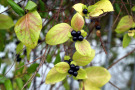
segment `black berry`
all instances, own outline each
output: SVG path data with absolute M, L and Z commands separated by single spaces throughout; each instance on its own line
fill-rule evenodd
M 87 9 L 83 9 L 83 14 L 87 14 L 88 12 L 88 10 Z
M 78 71 L 79 70 L 79 66 L 75 66 L 75 69 L 73 70 Z
M 84 38 L 81 34 L 78 38 L 79 41 L 82 41 Z
M 18 45 L 20 42 L 21 41 L 16 41 L 16 45 Z
M 73 37 L 73 41 L 77 41 L 77 37 Z
M 73 74 L 73 70 L 71 69 L 69 70 L 68 71 L 69 74 Z
M 98 30 L 102 29 L 101 28 L 101 26 L 97 25 L 96 28 Z
M 135 26 L 133 29 L 135 30 Z
M 17 55 L 17 62 L 20 62 L 21 60 L 20 55 Z
M 24 55 L 28 54 L 27 53 L 26 48 L 24 51 Z
M 130 28 L 129 30 L 134 30 L 134 28 Z
M 68 63 L 69 64 L 70 64 L 69 60 L 64 60 L 64 62 Z
M 75 71 L 73 72 L 73 76 L 75 76 L 76 77 L 78 73 L 79 72 Z
M 81 32 L 79 30 L 77 33 L 77 36 L 80 36 L 81 34 Z
M 77 32 L 74 30 L 72 30 L 71 35 L 74 36 L 72 37 L 77 36 Z
M 70 59 L 69 59 L 69 64 L 74 60 Z
M 70 65 L 70 69 L 75 70 L 75 66 L 76 65 L 72 64 Z

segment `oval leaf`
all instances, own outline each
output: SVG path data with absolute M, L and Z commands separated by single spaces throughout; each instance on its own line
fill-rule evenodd
M 78 3 L 73 6 L 73 7 L 79 14 L 83 15 L 82 10 L 83 12 L 83 8 L 82 8 L 84 4 L 80 3 Z
M 88 41 L 84 39 L 83 41 L 78 41 L 75 43 L 75 47 L 78 52 L 79 53 L 84 56 L 90 56 L 91 54 L 91 50 L 92 50 L 90 45 Z
M 48 32 L 46 36 L 46 43 L 50 45 L 55 45 L 60 44 L 65 42 L 69 39 L 68 34 L 72 29 L 71 26 L 65 23 L 61 23 L 59 24 L 58 24 L 51 28 Z
M 109 12 L 114 11 L 113 7 L 110 1 L 108 0 L 101 0 L 99 1 L 93 5 L 92 5 L 88 7 L 88 11 L 91 12 L 88 14 L 92 17 L 96 17 L 104 13 L 105 12 Z
M 62 74 L 62 73 L 57 72 L 55 68 L 53 67 L 49 72 L 47 75 L 45 82 L 47 84 L 55 84 L 57 82 L 61 81 L 65 79 L 67 75 L 67 73 Z
M 36 47 L 38 40 L 39 36 L 42 26 L 42 20 L 40 16 L 37 11 L 32 11 L 34 12 L 30 12 L 26 14 L 26 15 L 19 19 L 15 25 L 15 31 L 18 38 L 24 45 L 28 47 L 33 49 L 34 48 Z
M 8 29 L 12 27 L 13 25 L 14 27 L 14 22 L 13 21 L 9 16 L 2 14 L 0 14 L 0 29 Z
M 106 84 L 110 79 L 111 77 L 110 73 L 104 68 L 103 67 L 93 66 L 94 67 L 89 67 L 84 70 L 88 73 L 87 74 L 88 78 L 84 80 L 84 85 L 92 86 L 95 87 L 99 88 Z
M 22 79 L 18 77 L 17 79 L 16 77 L 16 82 L 19 89 L 20 90 L 23 88 L 23 83 Z
M 4 84 L 6 89 L 7 90 L 13 90 L 12 84 L 10 80 L 8 80 L 10 79 L 6 80 Z
M 129 44 L 131 41 L 131 37 L 128 36 L 128 34 L 125 34 L 122 42 L 123 48 L 126 48 Z
M 86 79 L 87 78 L 87 74 L 85 70 L 81 68 L 77 71 L 78 73 L 79 74 L 75 77 L 78 79 Z
M 61 62 L 55 65 L 55 69 L 60 73 L 67 73 L 70 68 L 69 64 L 65 62 Z
M 77 13 L 72 17 L 71 24 L 71 25 L 74 30 L 78 30 L 77 31 L 82 29 L 84 25 L 84 20 L 82 16 L 78 13 Z
M 122 17 L 115 30 L 117 33 L 122 33 L 129 30 L 132 26 L 133 24 L 133 20 L 132 16 L 128 15 L 123 17 Z
M 84 66 L 88 64 L 92 61 L 95 56 L 95 50 L 92 49 L 91 51 L 91 55 L 89 56 L 83 56 L 79 54 L 81 53 L 75 52 L 73 56 L 73 60 L 75 61 L 77 65 L 82 66 Z
M 28 1 L 27 5 L 26 5 L 25 9 L 30 10 L 31 10 L 35 9 L 37 5 L 35 5 L 37 4 L 32 1 Z

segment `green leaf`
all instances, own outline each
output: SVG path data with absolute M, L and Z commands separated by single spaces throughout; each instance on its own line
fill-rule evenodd
M 30 74 L 36 71 L 36 68 L 40 65 L 36 63 L 33 63 L 27 70 L 28 74 Z
M 41 17 L 44 18 L 48 17 L 49 18 L 50 17 L 48 13 L 49 12 L 43 12 L 46 11 L 45 3 L 41 0 L 39 0 L 39 5 L 37 6 L 39 6 L 41 11 L 40 14 Z
M 84 80 L 85 89 L 86 87 L 87 89 L 85 90 L 101 90 L 99 88 L 106 84 L 110 79 L 111 77 L 110 73 L 107 71 L 108 70 L 102 67 L 94 66 L 90 67 L 89 67 L 84 70 L 88 73 L 87 74 L 88 78 Z M 91 89 L 91 88 L 95 88 L 96 89 Z
M 12 84 L 10 80 L 9 79 L 5 81 L 4 85 L 6 89 L 7 90 L 13 90 Z
M 65 90 L 70 90 L 70 86 L 68 82 L 67 83 L 67 79 L 66 78 L 63 82 L 63 83 Z
M 27 59 L 29 62 L 30 58 L 30 54 L 32 49 L 28 47 L 26 47 L 27 55 Z
M 54 65 L 60 62 L 61 60 L 60 53 L 60 49 L 58 49 L 58 54 L 57 52 L 56 58 L 54 64 Z
M 85 5 L 81 3 L 78 3 L 73 6 L 73 7 L 77 12 L 83 16 L 85 14 L 82 13 L 83 9 L 82 7 Z
M 133 20 L 132 16 L 128 15 L 127 15 L 123 17 L 122 17 L 115 30 L 117 33 L 124 33 L 124 32 L 129 30 L 132 26 L 133 24 Z
M 45 82 L 47 84 L 54 84 L 65 79 L 67 75 L 67 73 L 62 74 L 62 73 L 57 72 L 55 68 L 53 67 L 49 72 L 47 75 Z
M 69 24 L 63 23 L 59 23 L 61 24 L 58 24 L 51 28 L 48 32 L 46 36 L 46 43 L 50 45 L 54 45 L 61 44 L 65 42 L 69 39 L 68 34 L 72 29 L 71 26 L 67 25 Z
M 81 54 L 76 51 L 73 56 L 73 61 L 75 61 L 77 65 L 82 66 L 84 66 L 88 64 L 92 61 L 95 56 L 95 50 L 92 49 L 91 51 L 91 55 L 89 56 L 85 56 L 79 55 Z
M 31 48 L 32 49 L 36 47 L 39 37 L 40 32 L 42 27 L 42 20 L 40 16 L 37 11 L 32 11 L 34 12 L 30 12 L 26 14 L 26 15 L 19 19 L 15 25 L 15 29 L 14 27 L 17 36 L 20 41 L 27 47 Z
M 90 45 L 88 41 L 85 39 L 82 41 L 78 41 L 75 43 L 75 47 L 78 53 L 79 53 L 84 56 L 90 56 L 91 54 L 91 50 L 92 50 Z
M 19 90 L 21 90 L 23 87 L 23 83 L 22 79 L 18 77 L 17 79 L 16 77 L 17 88 L 18 86 Z
M 131 41 L 131 37 L 129 37 L 127 33 L 124 35 L 124 36 L 122 44 L 124 49 L 125 48 L 129 45 L 129 44 Z
M 135 11 L 135 6 L 133 6 L 132 9 L 132 11 Z
M 27 10 L 31 10 L 35 9 L 37 5 L 35 5 L 37 4 L 32 1 L 28 1 L 28 2 L 25 8 Z
M 23 50 L 22 51 L 23 47 L 23 43 L 19 43 L 16 48 L 16 54 L 18 54 L 22 52 Z
M 23 16 L 25 13 L 23 9 L 17 4 L 12 0 L 7 0 L 9 4 L 12 8 L 18 15 Z
M 0 4 L 3 5 L 4 5 L 4 7 L 8 6 L 8 4 L 7 0 L 0 0 Z
M 31 76 L 27 74 L 26 75 L 25 73 L 24 78 L 25 83 L 29 80 Z M 31 83 L 30 81 L 27 85 L 28 89 L 30 87 Z
M 40 74 L 38 73 L 37 72 L 36 77 L 40 77 Z
M 84 38 L 85 37 L 87 36 L 87 32 L 83 30 L 81 30 L 81 34 Z
M 78 72 L 78 75 L 75 77 L 78 79 L 86 79 L 87 78 L 87 74 L 85 70 L 80 68 L 77 72 Z
M 61 62 L 55 65 L 55 70 L 56 68 L 57 72 L 61 73 L 65 74 L 63 73 L 67 73 L 70 68 L 69 64 L 65 62 Z
M 23 73 L 24 67 L 17 69 L 15 73 L 16 76 L 18 73 Z M 22 62 L 18 64 L 15 65 L 18 67 L 20 67 L 24 65 L 24 62 Z
M 6 40 L 6 31 L 4 30 L 0 30 L 0 51 L 3 51 L 5 47 L 6 42 L 5 38 Z
M 71 24 L 72 28 L 77 31 L 81 30 L 83 28 L 84 24 L 84 20 L 82 16 L 78 13 L 77 13 L 72 17 Z
M 13 21 L 9 16 L 2 14 L 0 14 L 0 29 L 8 29 L 12 27 L 13 25 L 14 27 L 14 22 Z
M 0 76 L 0 84 L 4 84 L 7 79 L 7 78 L 1 75 Z
M 47 61 L 49 64 L 52 60 L 52 55 L 48 54 L 47 57 Z

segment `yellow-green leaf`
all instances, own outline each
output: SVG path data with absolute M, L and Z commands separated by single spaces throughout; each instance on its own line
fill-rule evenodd
M 114 11 L 113 7 L 110 1 L 108 0 L 101 0 L 99 1 L 93 5 L 92 5 L 88 7 L 88 11 L 91 12 L 88 14 L 92 17 L 96 17 L 104 13 L 105 12 L 109 12 Z M 92 9 L 92 10 L 91 11 L 91 9 Z
M 27 47 L 26 46 L 27 55 L 27 59 L 29 62 L 30 58 L 30 54 L 32 49 Z
M 132 26 L 133 24 L 133 20 L 132 16 L 128 15 L 127 15 L 123 17 L 122 17 L 117 26 L 115 30 L 117 33 L 122 33 L 129 30 Z
M 61 73 L 65 74 L 63 73 L 67 73 L 70 68 L 69 64 L 65 62 L 61 62 L 55 65 L 55 70 L 56 68 L 57 72 Z
M 83 41 L 78 41 L 75 43 L 75 47 L 78 52 L 79 53 L 84 56 L 90 56 L 91 54 L 91 50 L 92 50 L 90 45 L 88 41 L 84 39 Z
M 84 4 L 80 3 L 78 3 L 73 6 L 73 7 L 77 12 L 83 16 L 83 12 L 82 14 L 83 9 L 84 8 L 82 8 Z
M 30 10 L 31 10 L 35 9 L 37 5 L 35 5 L 37 4 L 32 1 L 28 1 L 27 5 L 26 5 L 25 9 Z
M 135 11 L 135 6 L 133 6 L 132 9 L 132 11 Z
M 38 40 L 39 36 L 42 26 L 42 20 L 38 12 L 36 11 L 32 11 L 34 12 L 30 12 L 28 13 L 24 16 L 19 19 L 15 25 L 15 29 L 14 27 L 17 36 L 20 41 L 26 46 L 33 49 L 34 48 L 36 47 Z
M 78 79 L 86 79 L 87 78 L 87 74 L 85 70 L 81 68 L 77 71 L 78 73 L 79 74 L 75 77 Z
M 69 60 L 70 58 L 70 56 L 64 56 L 64 60 Z
M 127 33 L 124 35 L 124 36 L 122 44 L 124 49 L 125 48 L 129 45 L 129 44 L 131 41 L 131 37 L 129 37 Z
M 17 86 L 19 89 L 20 90 L 23 88 L 23 80 L 20 78 L 18 77 L 14 80 L 16 80 Z
M 51 28 L 48 32 L 45 39 L 46 39 L 46 43 L 50 45 L 55 45 L 60 44 L 65 42 L 69 39 L 68 34 L 72 29 L 71 26 L 66 23 L 62 23 L 58 24 Z
M 54 84 L 65 79 L 67 75 L 67 73 L 65 73 L 63 74 L 56 71 L 55 67 L 54 67 L 48 72 L 45 82 L 47 84 Z
M 75 52 L 73 56 L 73 60 L 75 61 L 77 65 L 82 66 L 84 66 L 88 64 L 92 61 L 95 56 L 95 50 L 92 49 L 91 51 L 91 55 L 89 56 L 83 56 L 79 54 L 81 53 Z
M 72 28 L 77 31 L 81 30 L 83 28 L 84 24 L 84 20 L 82 16 L 78 13 L 77 13 L 72 17 L 71 24 Z
M 0 29 L 8 29 L 12 27 L 13 25 L 14 27 L 14 22 L 13 21 L 9 16 L 2 14 L 0 14 Z
M 84 80 L 84 84 L 87 89 L 85 90 L 92 90 L 89 88 L 97 88 L 97 89 L 94 90 L 98 90 L 98 87 L 99 88 L 106 84 L 110 79 L 111 77 L 110 73 L 107 71 L 108 70 L 102 67 L 94 66 L 91 67 L 89 67 L 84 70 L 87 72 L 87 76 L 88 78 Z

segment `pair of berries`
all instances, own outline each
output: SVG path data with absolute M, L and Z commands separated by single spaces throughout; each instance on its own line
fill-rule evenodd
M 135 30 L 135 26 L 134 28 L 130 28 L 129 30 Z
M 20 62 L 21 60 L 20 55 L 17 55 L 17 62 Z
M 81 32 L 79 31 L 76 32 L 74 29 L 71 33 L 71 34 L 73 37 L 73 41 L 77 41 L 77 40 L 81 41 L 85 38 L 81 35 Z
M 70 66 L 70 70 L 69 68 L 68 73 L 76 77 L 78 74 L 77 70 L 78 71 L 79 70 L 79 66 L 74 66 L 76 65 L 72 64 Z

